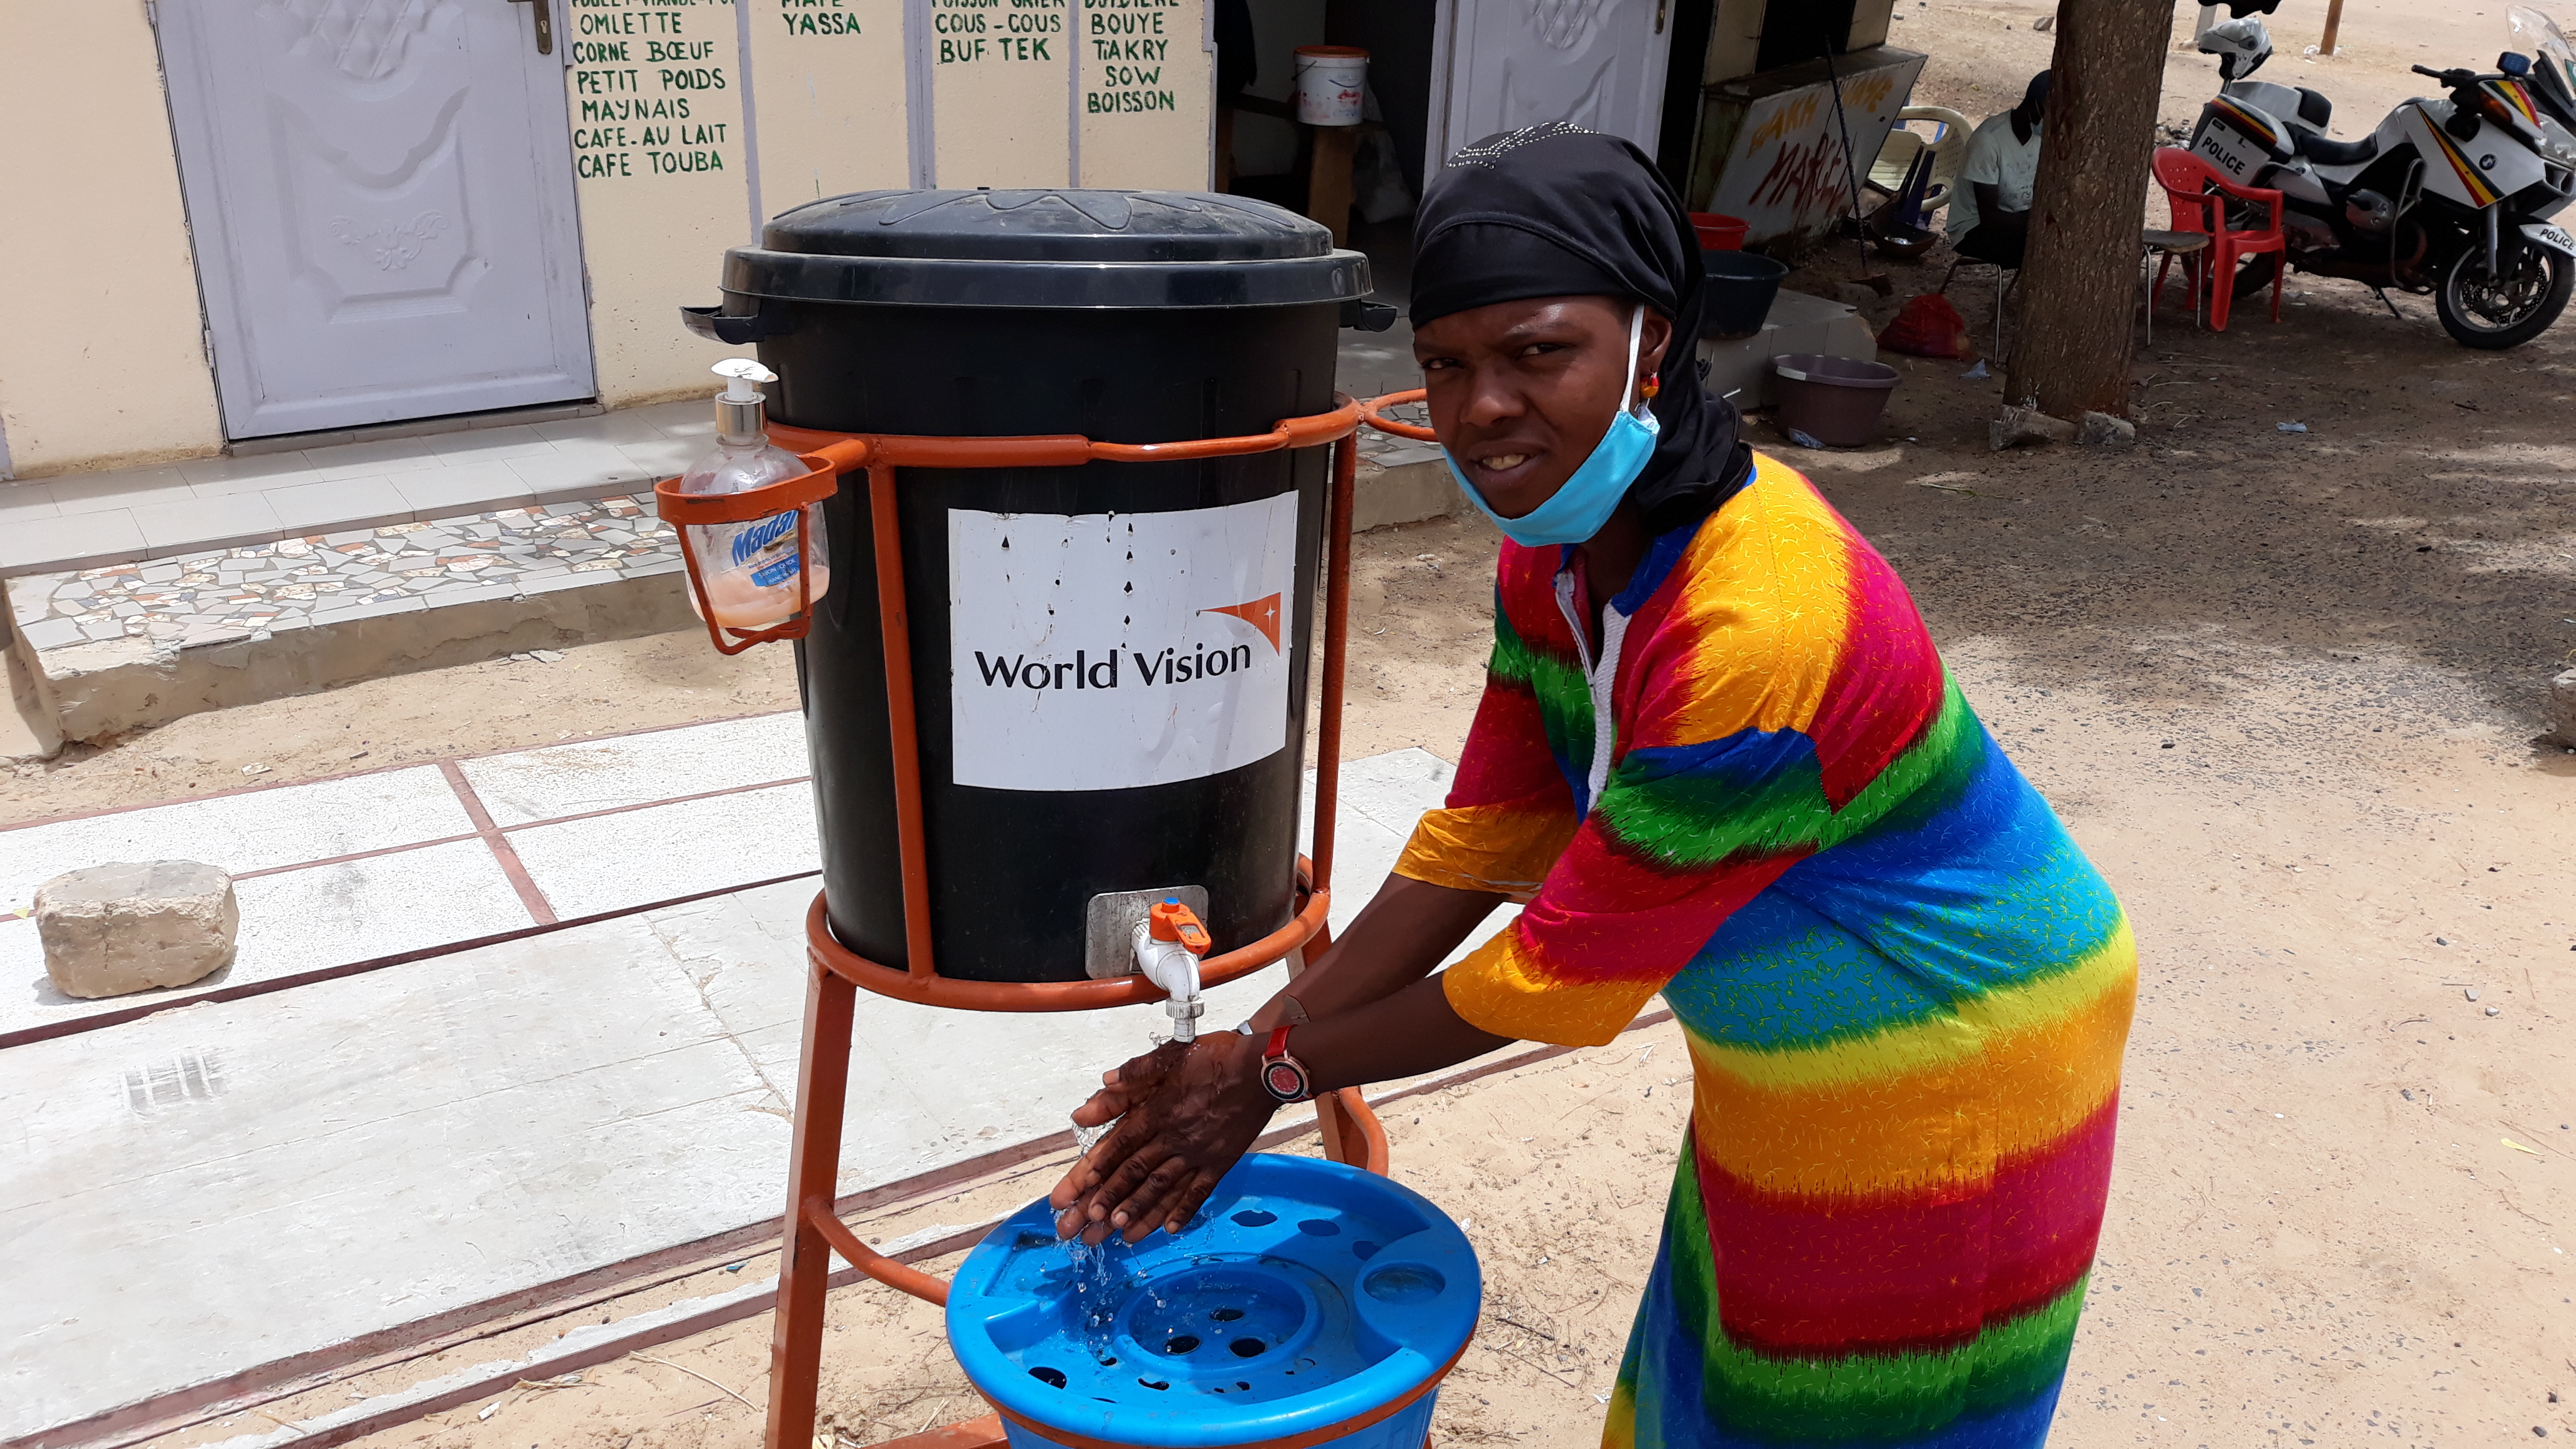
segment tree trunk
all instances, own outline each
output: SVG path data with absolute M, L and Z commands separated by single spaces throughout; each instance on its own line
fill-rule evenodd
M 2142 213 L 2164 62 L 2172 23 L 2172 6 L 2138 0 L 2058 0 L 2053 72 L 2008 369 L 2007 402 L 2035 399 L 2041 411 L 2068 419 L 2088 410 L 2126 417 L 2129 410 L 2131 340 L 2141 252 Z

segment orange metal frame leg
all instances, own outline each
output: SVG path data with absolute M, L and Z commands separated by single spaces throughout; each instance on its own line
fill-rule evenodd
M 792 1131 L 790 1178 L 774 1325 L 766 1444 L 775 1449 L 807 1449 L 814 1437 L 820 1362 L 831 1253 L 830 1245 L 803 1207 L 810 1195 L 834 1202 L 848 1080 L 856 986 L 809 960 L 809 988 Z

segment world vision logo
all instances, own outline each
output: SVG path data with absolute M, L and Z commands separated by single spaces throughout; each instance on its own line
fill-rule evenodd
M 988 658 L 983 651 L 973 651 L 981 680 L 988 687 L 1046 690 L 1119 688 L 1123 674 L 1131 673 L 1145 685 L 1168 685 L 1221 676 L 1251 668 L 1255 657 L 1248 643 L 1213 650 L 1197 646 L 1185 653 L 1168 646 L 1155 655 L 1129 650 L 1123 658 L 1116 648 L 1099 657 L 1078 648 L 1072 661 L 1029 660 L 1023 655 Z M 1198 614 L 1222 614 L 1250 625 L 1280 654 L 1280 593 L 1259 600 L 1199 610 Z
M 1213 613 L 1231 616 L 1253 625 L 1270 644 L 1276 656 L 1280 651 L 1280 613 L 1281 595 L 1275 593 L 1262 599 L 1235 605 L 1199 610 L 1201 614 Z

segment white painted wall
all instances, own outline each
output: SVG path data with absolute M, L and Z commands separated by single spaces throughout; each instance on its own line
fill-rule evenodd
M 708 391 L 707 366 L 730 350 L 686 335 L 677 308 L 716 301 L 723 250 L 752 239 L 754 167 L 765 214 L 848 191 L 915 185 L 910 97 L 925 88 L 931 104 L 926 158 L 939 186 L 1051 186 L 1080 185 L 1199 189 L 1208 183 L 1213 58 L 1204 0 L 737 0 L 553 0 L 571 125 L 599 397 L 617 407 Z M 154 38 L 139 0 L 96 0 L 80 5 L 0 4 L 0 53 L 23 61 L 0 98 L 14 205 L 0 210 L 0 434 L 18 478 L 207 455 L 223 446 Z M 758 98 L 747 129 L 744 96 Z
M 1207 0 L 1164 0 L 1149 6 L 1110 0 L 1075 0 L 1081 72 L 1072 112 L 1078 117 L 1082 186 L 1202 190 L 1212 183 L 1214 50 Z
M 556 0 L 558 43 L 573 45 L 566 75 L 599 396 L 610 407 L 658 401 L 714 389 L 706 369 L 733 349 L 688 335 L 680 327 L 678 308 L 715 302 L 723 250 L 749 241 L 749 164 L 745 141 L 738 23 L 732 6 L 707 0 Z M 779 0 L 747 0 L 755 21 L 779 8 Z
M 752 40 L 752 83 L 757 95 L 759 177 L 766 214 L 773 215 L 824 197 L 912 185 L 908 155 L 903 0 L 840 0 L 840 4 L 786 5 L 776 0 L 752 0 L 745 11 Z
M 141 464 L 213 453 L 223 441 L 202 340 L 197 286 L 153 37 L 139 0 L 98 0 L 82 4 L 0 4 L 0 55 L 12 58 L 9 83 L 0 86 L 0 136 L 9 137 L 7 202 L 0 205 L 0 435 L 6 438 L 5 477 L 34 478 L 73 469 Z

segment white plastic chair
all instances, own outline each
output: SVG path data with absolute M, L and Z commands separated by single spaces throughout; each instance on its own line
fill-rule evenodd
M 1933 173 L 1923 206 L 1926 214 L 1942 206 L 1965 163 L 1967 145 L 1974 126 L 1964 114 L 1941 106 L 1908 106 L 1902 109 L 1866 176 L 1868 187 L 1892 198 L 1902 186 L 1907 170 L 1926 146 L 1934 152 Z M 1910 128 L 1913 122 L 1932 122 L 1929 136 Z

